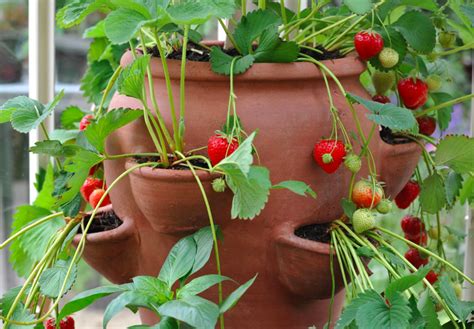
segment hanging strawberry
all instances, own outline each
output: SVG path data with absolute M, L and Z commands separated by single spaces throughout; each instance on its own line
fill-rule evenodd
M 403 102 L 406 107 L 413 110 L 418 108 L 422 106 L 426 103 L 428 96 L 428 87 L 426 83 L 420 79 L 409 78 L 405 78 L 400 80 L 397 85 L 398 91 Z
M 367 60 L 379 54 L 382 50 L 384 46 L 384 41 L 380 34 L 374 32 L 362 31 L 356 34 L 354 38 L 354 42 L 355 48 L 359 56 L 363 60 Z
M 335 172 L 339 167 L 342 163 L 346 154 L 345 147 L 343 143 L 336 140 L 329 139 L 327 140 L 322 140 L 315 144 L 313 152 L 313 157 L 316 162 L 325 172 L 330 174 Z

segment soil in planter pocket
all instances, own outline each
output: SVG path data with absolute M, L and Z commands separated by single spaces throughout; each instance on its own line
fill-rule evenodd
M 331 223 L 323 223 L 321 224 L 312 224 L 301 227 L 295 230 L 295 235 L 301 238 L 305 239 L 319 242 L 324 243 L 329 243 L 331 239 L 330 232 Z
M 380 138 L 386 143 L 392 145 L 401 144 L 405 144 L 413 142 L 411 139 L 404 136 L 398 135 L 393 133 L 391 129 L 383 126 L 382 127 L 380 131 Z
M 139 164 L 145 163 L 148 162 L 159 162 L 160 158 L 156 156 L 144 157 L 140 156 L 142 157 L 134 157 L 134 160 Z M 194 167 L 208 168 L 207 164 L 204 160 L 198 159 L 193 159 L 189 161 Z M 178 170 L 189 170 L 189 168 L 184 161 L 179 164 L 165 169 Z M 170 162 L 177 161 L 174 159 L 169 159 Z M 162 168 L 160 169 L 164 169 L 166 168 Z
M 113 210 L 99 213 L 95 216 L 91 225 L 89 228 L 88 233 L 97 233 L 112 230 L 120 226 L 123 222 L 115 213 Z M 89 223 L 90 219 L 90 215 L 84 216 L 84 227 Z M 82 233 L 82 229 L 79 225 L 78 235 Z

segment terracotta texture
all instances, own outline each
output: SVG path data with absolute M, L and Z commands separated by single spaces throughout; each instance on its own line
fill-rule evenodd
M 339 200 L 346 196 L 351 173 L 343 167 L 331 175 L 324 173 L 312 160 L 311 152 L 315 142 L 331 133 L 331 119 L 328 107 L 328 97 L 320 71 L 307 62 L 286 64 L 256 64 L 246 73 L 235 78 L 238 114 L 247 133 L 259 129 L 255 142 L 262 164 L 270 169 L 272 183 L 293 179 L 303 181 L 311 185 L 318 195 L 316 200 L 299 196 L 285 190 L 272 191 L 268 204 L 259 216 L 252 221 L 230 220 L 230 192 L 219 195 L 209 190 L 209 180 L 204 176 L 215 220 L 223 231 L 224 240 L 220 245 L 223 274 L 243 283 L 259 272 L 257 280 L 235 308 L 226 314 L 226 329 L 245 328 L 307 328 L 314 325 L 320 329 L 327 320 L 330 291 L 329 245 L 302 239 L 294 236 L 294 230 L 302 225 L 332 221 L 343 213 Z M 91 236 L 85 255 L 89 263 L 110 280 L 117 283 L 125 282 L 135 275 L 156 275 L 172 245 L 180 238 L 206 223 L 207 217 L 203 216 L 202 200 L 188 173 L 176 173 L 171 170 L 153 170 L 146 168 L 134 173 L 120 182 L 111 193 L 114 210 L 126 223 L 117 230 L 131 231 L 126 235 L 117 237 L 113 231 Z M 225 122 L 229 92 L 229 78 L 212 73 L 208 63 L 190 62 L 186 67 L 186 150 L 206 145 L 208 137 Z M 394 196 L 408 179 L 417 164 L 420 152 L 415 144 L 391 146 L 381 141 L 376 134 L 371 145 L 375 156 L 380 176 L 386 183 L 387 194 Z M 113 154 L 153 152 L 153 145 L 146 132 L 144 122 L 140 120 L 120 129 L 107 139 L 107 153 Z M 324 62 L 339 78 L 349 92 L 369 97 L 359 83 L 359 75 L 364 69 L 364 64 L 352 56 L 342 59 Z M 160 109 L 170 126 L 169 107 L 160 60 L 153 58 L 152 65 L 154 86 Z M 356 130 L 345 99 L 335 85 L 330 84 L 335 104 L 348 131 Z M 106 179 L 109 184 L 130 165 L 124 159 L 105 162 Z M 179 99 L 179 61 L 168 60 L 175 101 Z M 116 94 L 111 103 L 112 108 L 125 107 L 140 108 L 139 101 Z M 341 281 L 338 275 L 334 311 L 336 320 L 342 306 L 344 295 Z M 362 107 L 356 106 L 364 131 L 368 132 L 371 126 Z M 112 260 L 116 256 L 115 245 L 124 257 L 118 264 L 102 261 L 108 252 Z M 142 319 L 149 324 L 157 321 L 156 317 L 142 311 Z M 216 273 L 212 256 L 211 261 L 200 273 Z M 132 54 L 126 53 L 121 60 L 124 67 L 132 62 Z M 224 286 L 226 294 L 236 287 L 230 283 Z M 364 165 L 359 177 L 367 177 L 367 169 Z M 334 258 L 336 273 L 340 272 Z M 215 290 L 209 295 L 215 298 Z

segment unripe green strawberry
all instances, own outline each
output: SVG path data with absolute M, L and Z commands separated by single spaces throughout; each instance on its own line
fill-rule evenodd
M 462 297 L 462 289 L 463 291 L 462 285 L 458 282 L 454 283 L 452 283 L 453 288 L 457 297 L 460 298 Z
M 393 67 L 397 65 L 399 61 L 399 55 L 397 51 L 391 48 L 387 47 L 380 52 L 378 57 L 380 62 L 383 67 L 388 69 Z
M 448 236 L 449 236 L 449 231 L 448 233 L 445 227 L 441 227 L 441 235 L 439 235 L 438 228 L 436 227 L 431 227 L 428 232 L 429 237 L 434 240 L 438 240 L 440 237 L 441 241 L 445 241 Z
M 456 38 L 457 37 L 455 33 L 453 32 L 443 31 L 439 33 L 438 40 L 440 44 L 443 48 L 453 48 L 455 44 Z
M 440 76 L 438 75 L 433 74 L 433 75 L 428 76 L 425 82 L 428 86 L 429 91 L 434 92 L 439 90 L 442 84 L 442 80 Z
M 220 192 L 224 192 L 226 188 L 226 184 L 224 179 L 222 178 L 217 178 L 212 181 L 212 187 L 214 191 L 220 193 Z
M 357 155 L 352 153 L 348 155 L 347 155 L 344 160 L 344 165 L 345 165 L 347 169 L 353 173 L 357 173 L 361 169 L 361 165 L 362 165 L 360 157 Z
M 376 91 L 378 95 L 383 95 L 395 85 L 395 74 L 393 71 L 385 72 L 378 71 L 374 71 L 372 75 L 372 81 Z
M 352 219 L 353 229 L 354 227 L 355 232 L 359 234 L 372 229 L 375 227 L 376 221 L 373 212 L 368 209 L 359 209 L 354 212 Z
M 392 209 L 392 203 L 390 200 L 386 199 L 382 199 L 378 205 L 377 205 L 376 209 L 379 213 L 384 214 L 385 214 L 389 213 Z

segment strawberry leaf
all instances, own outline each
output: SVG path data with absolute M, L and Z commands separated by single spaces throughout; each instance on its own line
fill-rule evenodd
M 56 19 L 58 24 L 61 28 L 68 28 L 79 24 L 90 14 L 98 10 L 104 11 L 109 8 L 113 8 L 112 1 L 108 0 L 73 0 L 59 10 L 56 15 Z
M 224 18 L 230 18 L 234 13 L 236 8 L 235 5 L 235 1 L 231 0 L 207 0 L 191 1 L 187 0 L 168 8 L 167 12 L 169 15 L 172 22 L 178 25 L 190 25 L 203 24 L 211 18 L 213 17 Z
M 309 196 L 313 198 L 316 198 L 316 192 L 314 192 L 310 186 L 303 182 L 299 181 L 287 180 L 289 181 L 284 181 L 272 186 L 272 189 L 287 189 L 299 195 L 304 196 Z
M 56 298 L 60 296 L 61 289 L 62 291 L 61 297 L 63 296 L 70 290 L 76 279 L 77 275 L 77 268 L 76 264 L 72 264 L 71 270 L 72 271 L 68 272 L 71 265 L 70 259 L 69 261 L 62 260 L 58 260 L 52 267 L 45 270 L 41 275 L 39 279 L 40 292 L 44 295 L 51 298 Z M 64 285 L 64 291 L 60 288 Z
M 88 65 L 87 69 L 81 81 L 81 89 L 88 102 L 91 102 L 98 105 L 100 103 L 102 96 L 102 92 L 105 88 L 114 71 L 109 61 L 105 60 L 95 61 Z
M 74 156 L 79 148 L 81 148 L 76 145 L 63 145 L 60 141 L 56 140 L 45 140 L 34 143 L 36 144 L 30 148 L 30 152 L 38 154 L 46 154 L 55 157 L 69 157 Z
M 211 50 L 210 59 L 212 71 L 219 74 L 230 75 L 231 71 L 232 62 L 234 62 L 232 70 L 233 74 L 237 75 L 243 73 L 252 66 L 255 60 L 254 56 L 249 54 L 243 57 L 239 57 L 234 61 L 234 57 L 227 54 L 223 52 L 221 48 L 214 46 Z
M 431 269 L 431 267 L 425 266 L 414 273 L 409 275 L 404 276 L 398 279 L 393 281 L 386 287 L 385 292 L 385 296 L 390 302 L 396 296 L 401 293 L 422 281 Z
M 447 203 L 450 207 L 454 205 L 456 199 L 459 195 L 461 189 L 463 185 L 463 177 L 459 174 L 453 171 L 450 171 L 446 177 L 445 180 L 445 185 L 446 199 Z
M 437 329 L 441 328 L 441 325 L 437 315 L 436 308 L 433 302 L 428 290 L 425 290 L 420 296 L 417 306 L 419 310 L 425 321 L 426 326 L 424 327 L 429 328 Z
M 397 20 L 393 25 L 403 36 L 409 45 L 416 51 L 423 53 L 428 53 L 432 51 L 436 44 L 436 31 L 431 19 L 424 14 L 418 11 L 408 11 Z M 416 28 L 412 27 L 416 26 Z
M 150 55 L 143 55 L 134 60 L 131 64 L 124 68 L 119 77 L 117 83 L 119 93 L 124 95 L 138 99 L 143 99 L 143 86 L 145 78 L 145 72 L 150 60 Z
M 253 142 L 257 133 L 256 130 L 246 138 L 233 153 L 222 160 L 216 167 L 221 169 L 225 171 L 229 169 L 237 168 L 245 175 L 247 175 L 253 162 L 253 157 L 252 153 L 253 147 Z
M 368 12 L 372 9 L 373 5 L 373 4 L 372 0 L 344 0 L 344 4 L 354 13 L 360 15 L 364 14 Z
M 442 209 L 443 209 L 446 204 L 446 195 L 444 181 L 443 177 L 437 173 L 433 173 L 424 180 L 421 187 L 421 191 L 419 199 L 422 209 L 428 213 L 435 214 Z
M 445 276 L 441 276 L 439 279 L 439 293 L 451 310 L 455 313 L 457 317 L 463 321 L 465 321 L 470 314 L 474 311 L 474 302 L 470 301 L 461 301 L 458 299 L 449 279 Z
M 143 12 L 136 11 L 131 9 L 123 8 L 119 8 L 108 15 L 105 19 L 104 26 L 107 37 L 114 44 L 123 44 L 130 41 L 140 29 L 144 25 L 153 21 L 148 13 L 146 17 Z
M 474 138 L 470 138 L 466 136 L 458 136 L 452 135 L 446 137 L 440 141 L 436 149 L 435 160 L 436 165 L 441 166 L 448 166 L 456 172 L 460 174 L 470 173 L 474 171 Z

